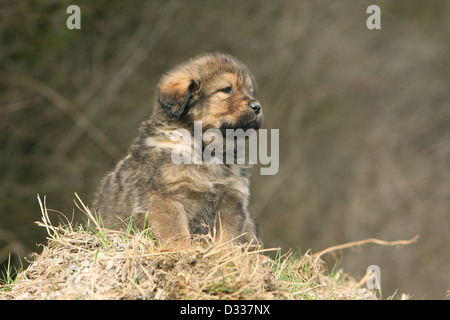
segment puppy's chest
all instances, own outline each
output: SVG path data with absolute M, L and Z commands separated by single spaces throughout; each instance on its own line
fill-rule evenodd
M 202 221 L 207 224 L 212 223 L 215 219 L 217 212 L 221 211 L 225 207 L 231 206 L 238 199 L 243 195 L 233 184 L 214 184 L 208 191 L 198 192 L 191 189 L 184 189 L 184 192 L 179 194 L 179 198 L 185 210 L 189 221 L 195 221 L 199 222 Z
M 241 176 L 239 169 L 235 168 L 226 167 L 219 165 L 205 165 L 196 167 L 188 167 L 188 171 L 184 171 L 185 175 L 178 174 L 171 177 L 179 182 L 172 185 L 178 186 L 176 192 L 179 200 L 183 205 L 188 215 L 203 212 L 217 211 L 219 207 L 235 201 L 238 199 L 248 197 L 248 181 L 246 177 Z

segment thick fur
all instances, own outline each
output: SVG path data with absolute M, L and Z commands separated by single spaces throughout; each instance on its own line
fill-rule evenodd
M 139 136 L 124 159 L 118 163 L 115 169 L 105 177 L 94 205 L 95 211 L 101 215 L 105 227 L 120 228 L 120 222 L 132 216 L 141 229 L 146 220 L 155 234 L 165 247 L 186 247 L 190 245 L 190 234 L 213 233 L 217 239 L 227 240 L 237 237 L 237 242 L 255 242 L 257 235 L 255 225 L 248 212 L 249 186 L 248 165 L 232 164 L 175 164 L 171 158 L 172 149 L 178 143 L 171 140 L 173 130 L 185 129 L 194 135 L 194 121 L 202 121 L 202 131 L 212 128 L 220 129 L 223 133 L 228 128 L 259 129 L 263 118 L 259 103 L 255 97 L 255 83 L 254 78 L 246 67 L 232 56 L 221 54 L 205 54 L 176 67 L 163 76 L 158 85 L 153 113 L 150 119 L 142 124 Z

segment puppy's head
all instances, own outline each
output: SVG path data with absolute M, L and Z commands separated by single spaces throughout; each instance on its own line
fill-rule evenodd
M 254 77 L 243 64 L 231 56 L 223 54 L 206 54 L 191 60 L 169 71 L 161 80 L 158 86 L 157 95 L 158 101 L 157 112 L 162 112 L 172 120 L 177 121 L 184 126 L 191 126 L 194 121 L 201 121 L 203 129 L 215 128 L 224 131 L 228 129 L 248 128 L 259 129 L 263 119 L 261 105 L 255 97 L 255 84 Z

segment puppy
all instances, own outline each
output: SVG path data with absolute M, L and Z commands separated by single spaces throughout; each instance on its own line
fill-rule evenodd
M 163 76 L 158 85 L 154 110 L 149 120 L 143 123 L 140 129 L 140 135 L 131 147 L 129 153 L 103 181 L 94 205 L 95 211 L 101 215 L 104 227 L 119 228 L 122 222 L 131 216 L 140 228 L 145 227 L 144 222 L 148 223 L 154 234 L 161 242 L 164 247 L 184 248 L 190 246 L 190 235 L 212 233 L 216 238 L 226 241 L 233 238 L 236 243 L 257 243 L 257 233 L 254 222 L 248 213 L 249 185 L 248 165 L 235 163 L 174 163 L 173 158 L 173 150 L 179 144 L 174 138 L 173 131 L 182 130 L 194 136 L 195 123 L 202 125 L 198 127 L 203 134 L 209 129 L 218 129 L 226 140 L 225 132 L 229 129 L 259 130 L 263 119 L 260 103 L 255 97 L 255 79 L 246 66 L 230 55 L 216 53 L 202 55 L 176 67 Z M 203 151 L 208 142 L 202 142 L 201 147 Z

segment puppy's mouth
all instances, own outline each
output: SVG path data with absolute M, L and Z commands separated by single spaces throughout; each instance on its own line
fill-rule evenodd
M 251 128 L 256 130 L 260 129 L 261 126 L 263 121 L 263 117 L 262 113 L 258 113 L 255 118 L 255 119 L 249 122 L 246 126 L 248 129 Z
M 261 112 L 250 119 L 244 119 L 246 118 L 241 119 L 234 123 L 225 122 L 221 124 L 221 125 L 219 129 L 225 136 L 227 129 L 231 129 L 235 130 L 237 129 L 241 129 L 245 131 L 249 129 L 251 129 L 258 130 L 262 126 L 263 116 Z

